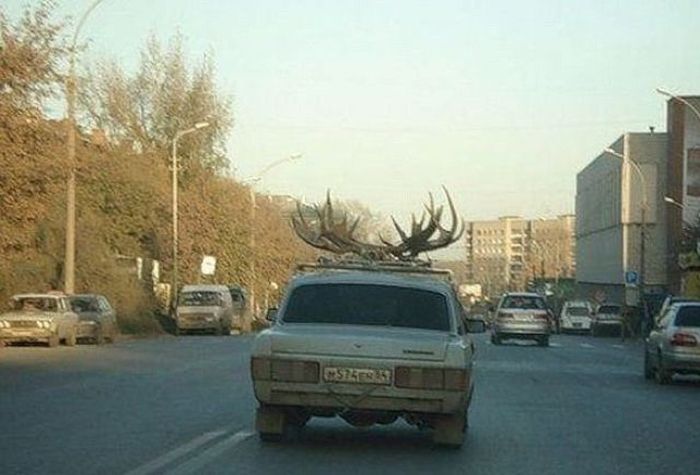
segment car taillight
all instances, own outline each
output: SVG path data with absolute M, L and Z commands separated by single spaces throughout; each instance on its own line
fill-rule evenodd
M 549 320 L 549 315 L 545 314 L 533 314 L 533 318 L 536 320 L 543 320 L 541 321 Z
M 413 389 L 428 389 L 463 390 L 467 388 L 468 384 L 468 375 L 466 369 L 451 369 L 408 367 L 396 367 L 394 378 L 395 387 Z
M 296 360 L 283 360 L 253 357 L 251 360 L 251 375 L 254 380 L 285 382 L 318 383 L 319 379 L 320 369 L 319 363 L 315 362 Z
M 671 339 L 670 344 L 674 346 L 697 346 L 697 340 L 695 336 L 690 334 L 682 333 L 675 333 Z
M 504 312 L 498 312 L 497 317 L 499 319 L 508 320 L 506 319 L 511 319 L 513 318 L 512 314 L 511 314 Z

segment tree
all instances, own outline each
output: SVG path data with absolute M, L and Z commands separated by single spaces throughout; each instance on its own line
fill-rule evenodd
M 177 34 L 165 48 L 152 36 L 142 51 L 139 66 L 133 74 L 129 74 L 113 61 L 99 63 L 88 70 L 82 87 L 85 93 L 80 95 L 80 101 L 87 124 L 105 131 L 112 142 L 121 143 L 130 143 L 139 150 L 159 153 L 164 160 L 168 160 L 171 145 L 177 131 L 186 129 L 199 122 L 206 121 L 211 125 L 196 134 L 189 134 L 179 142 L 179 152 L 182 167 L 188 172 L 195 168 L 219 171 L 227 167 L 225 142 L 233 123 L 229 99 L 221 95 L 216 86 L 214 66 L 210 55 L 205 55 L 198 64 L 190 66 L 184 52 L 182 36 Z

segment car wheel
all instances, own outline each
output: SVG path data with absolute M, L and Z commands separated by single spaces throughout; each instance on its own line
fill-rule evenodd
M 495 345 L 500 345 L 501 341 L 501 339 L 497 334 L 493 333 L 492 332 L 491 339 L 491 343 Z
M 104 344 L 105 340 L 104 334 L 102 330 L 100 329 L 99 328 L 95 337 L 95 343 L 96 345 L 100 345 Z
M 50 348 L 53 348 L 58 346 L 60 341 L 58 335 L 56 334 L 50 336 L 47 343 Z
M 540 337 L 538 341 L 539 346 L 546 347 L 550 346 L 549 345 L 549 336 L 542 336 L 544 337 Z
M 466 411 L 461 411 L 454 414 L 440 416 L 435 423 L 433 435 L 433 442 L 438 445 L 450 448 L 459 448 L 463 445 L 468 425 Z
M 174 331 L 175 336 L 179 336 L 183 333 L 182 332 L 176 323 Z
M 645 379 L 649 380 L 653 378 L 654 376 L 654 370 L 651 364 L 648 352 L 645 348 L 644 363 L 644 375 Z
M 65 345 L 71 347 L 75 346 L 77 342 L 77 339 L 75 329 L 72 333 L 65 338 Z
M 672 381 L 672 372 L 666 369 L 661 354 L 659 354 L 658 359 L 657 366 L 655 372 L 655 379 L 658 384 L 663 385 L 670 384 Z

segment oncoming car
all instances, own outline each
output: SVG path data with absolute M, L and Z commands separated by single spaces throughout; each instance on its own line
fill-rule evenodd
M 474 346 L 464 325 L 471 324 L 473 332 L 484 331 L 483 322 L 468 322 L 451 285 L 430 275 L 398 275 L 374 271 L 317 271 L 294 278 L 275 318 L 275 324 L 256 338 L 252 349 L 251 370 L 255 395 L 258 401 L 256 427 L 263 441 L 279 438 L 287 426 L 303 426 L 310 418 L 339 416 L 354 427 L 391 423 L 400 418 L 414 425 L 433 429 L 433 441 L 438 444 L 458 447 L 463 443 L 468 421 L 468 409 L 472 398 Z
M 68 346 L 76 345 L 78 317 L 72 310 L 66 296 L 59 293 L 49 293 L 47 294 L 22 294 L 13 296 L 10 301 L 11 310 L 0 315 L 0 340 L 6 344 L 28 342 L 46 343 L 49 347 L 55 347 L 62 341 Z

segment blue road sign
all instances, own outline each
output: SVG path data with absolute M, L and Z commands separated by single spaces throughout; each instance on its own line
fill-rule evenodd
M 638 283 L 639 277 L 638 273 L 635 271 L 626 271 L 625 274 L 625 283 L 629 285 L 633 285 Z

